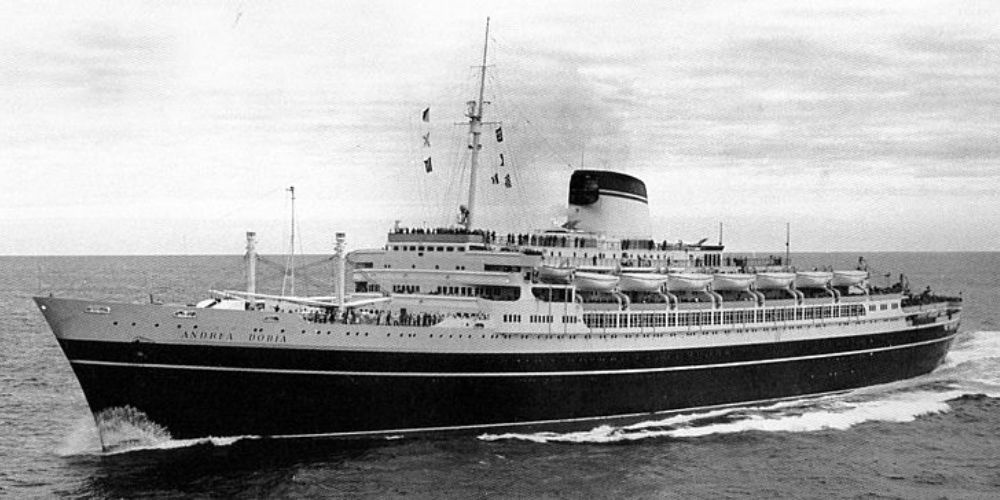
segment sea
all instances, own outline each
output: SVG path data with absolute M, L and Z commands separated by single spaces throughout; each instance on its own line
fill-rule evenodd
M 12 498 L 215 498 L 867 498 L 1000 498 L 1000 253 L 794 253 L 792 263 L 802 268 L 854 268 L 863 255 L 878 286 L 896 281 L 903 272 L 914 289 L 964 297 L 962 332 L 943 366 L 920 378 L 829 396 L 677 415 L 620 427 L 600 425 L 583 432 L 473 435 L 458 437 L 345 442 L 319 439 L 278 440 L 253 437 L 174 440 L 167 429 L 127 414 L 107 415 L 100 423 L 105 441 L 117 443 L 104 452 L 96 423 L 69 366 L 31 297 L 49 295 L 141 302 L 191 303 L 207 296 L 210 289 L 241 288 L 243 277 L 241 256 L 110 256 L 0 257 L 0 496 Z M 297 293 L 318 293 L 332 284 L 331 260 L 320 255 L 298 260 Z M 259 270 L 278 292 L 284 279 L 283 258 L 272 257 Z

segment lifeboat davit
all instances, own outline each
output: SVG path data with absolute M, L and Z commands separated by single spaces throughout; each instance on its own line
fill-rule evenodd
M 835 270 L 833 272 L 832 285 L 836 287 L 846 287 L 855 286 L 861 284 L 864 280 L 868 278 L 868 272 L 861 270 Z
M 652 292 L 659 291 L 663 284 L 669 280 L 667 275 L 652 273 L 622 273 L 620 276 L 619 288 L 624 291 L 633 291 Z
M 673 292 L 680 291 L 700 291 L 705 290 L 713 278 L 712 275 L 696 273 L 677 273 L 668 275 L 668 290 Z
M 606 274 L 583 272 L 576 272 L 573 276 L 573 283 L 578 290 L 589 291 L 610 291 L 618 284 L 619 280 L 618 276 Z
M 538 268 L 538 278 L 541 282 L 551 284 L 569 284 L 571 280 L 574 269 L 570 268 L 556 267 L 543 265 Z
M 713 276 L 712 287 L 713 291 L 741 291 L 748 290 L 755 280 L 755 275 L 751 274 L 717 274 Z
M 816 271 L 811 272 L 798 272 L 795 276 L 795 284 L 796 288 L 826 288 L 834 276 L 832 272 Z
M 795 273 L 775 272 L 765 272 L 756 274 L 756 287 L 759 290 L 774 289 L 787 289 L 796 277 Z

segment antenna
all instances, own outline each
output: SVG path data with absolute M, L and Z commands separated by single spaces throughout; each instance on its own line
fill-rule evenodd
M 487 53 L 488 49 L 489 29 L 490 18 L 487 17 L 482 61 L 480 79 L 480 85 L 478 99 L 470 108 L 468 115 L 469 119 L 469 132 L 472 137 L 471 149 L 469 197 L 467 207 L 468 213 L 465 219 L 465 226 L 467 230 L 473 227 L 473 219 L 476 213 L 475 201 L 476 195 L 476 184 L 478 161 L 482 124 Z

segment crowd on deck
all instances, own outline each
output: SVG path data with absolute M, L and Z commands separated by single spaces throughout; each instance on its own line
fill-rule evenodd
M 356 309 L 351 308 L 339 313 L 333 310 L 327 311 L 313 311 L 303 314 L 305 320 L 322 324 L 334 323 L 397 326 L 420 326 L 427 327 L 436 325 L 449 318 L 457 318 L 481 320 L 487 319 L 487 315 L 480 313 L 430 313 L 424 312 L 410 313 L 403 310 L 395 314 L 389 310 L 365 309 Z

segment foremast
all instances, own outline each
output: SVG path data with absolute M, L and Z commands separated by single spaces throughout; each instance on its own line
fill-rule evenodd
M 465 215 L 462 222 L 467 230 L 472 229 L 476 212 L 476 195 L 478 158 L 481 145 L 482 122 L 484 101 L 484 94 L 490 18 L 487 16 L 482 62 L 480 69 L 480 83 L 477 101 L 470 101 L 467 116 L 469 120 L 469 133 L 471 137 L 471 144 L 470 179 L 468 201 Z

